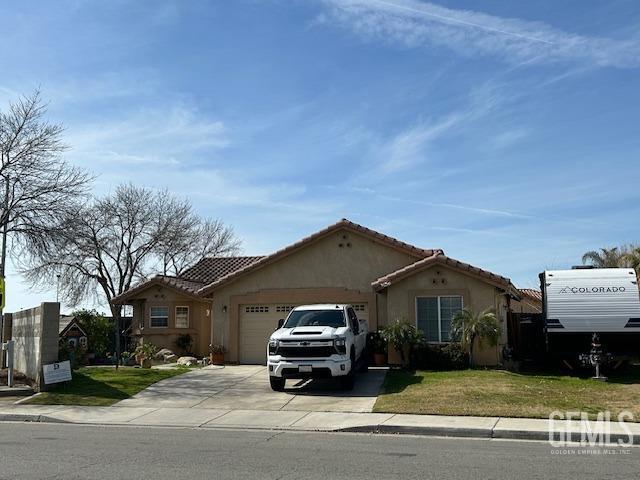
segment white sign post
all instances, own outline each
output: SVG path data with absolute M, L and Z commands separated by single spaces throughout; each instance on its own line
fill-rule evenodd
M 71 371 L 70 361 L 67 360 L 62 362 L 45 365 L 43 367 L 44 383 L 47 385 L 55 383 L 66 382 L 72 380 Z

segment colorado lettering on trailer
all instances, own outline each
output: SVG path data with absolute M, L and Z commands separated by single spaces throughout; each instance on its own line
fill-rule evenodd
M 622 286 L 611 286 L 603 287 L 605 286 L 583 287 L 572 287 L 566 286 L 559 290 L 558 294 L 565 294 L 569 293 L 574 294 L 586 294 L 617 293 L 623 293 L 626 291 L 626 287 Z

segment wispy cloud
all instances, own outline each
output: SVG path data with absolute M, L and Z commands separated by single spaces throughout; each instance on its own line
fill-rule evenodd
M 442 202 L 434 202 L 411 199 L 388 195 L 378 195 L 381 199 L 400 203 L 416 205 L 429 207 L 442 208 L 458 210 L 476 214 L 480 214 L 492 216 L 507 217 L 525 219 L 535 218 L 533 216 L 518 212 L 505 209 L 475 207 L 466 205 Z
M 511 63 L 542 63 L 564 61 L 585 63 L 592 66 L 630 68 L 640 66 L 640 37 L 623 40 L 583 36 L 558 29 L 544 23 L 511 18 L 504 18 L 475 11 L 445 8 L 435 4 L 413 0 L 322 0 L 329 6 L 329 15 L 323 14 L 317 23 L 335 23 L 347 27 L 364 36 L 392 41 L 411 47 L 441 46 L 448 47 L 466 56 L 481 55 L 495 56 Z
M 467 97 L 464 105 L 435 117 L 418 121 L 402 130 L 387 138 L 378 139 L 377 144 L 372 148 L 378 159 L 374 168 L 368 174 L 380 177 L 402 171 L 424 163 L 428 163 L 430 153 L 434 144 L 439 140 L 461 134 L 474 122 L 485 117 L 492 112 L 499 106 L 511 100 L 504 93 L 498 93 L 498 87 L 490 82 L 484 85 L 471 90 Z
M 227 128 L 221 120 L 211 119 L 194 109 L 179 104 L 129 112 L 116 119 L 109 119 L 83 125 L 69 125 L 67 142 L 74 147 L 70 154 L 78 163 L 87 164 L 97 167 L 116 164 L 131 165 L 155 165 L 159 167 L 169 164 L 184 164 L 198 160 L 197 152 L 210 155 L 228 146 L 229 141 Z

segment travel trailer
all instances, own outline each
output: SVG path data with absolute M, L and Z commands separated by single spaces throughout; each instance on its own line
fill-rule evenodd
M 589 353 L 594 338 L 599 338 L 608 359 L 619 362 L 638 356 L 640 352 L 640 297 L 637 277 L 634 269 L 622 268 L 576 268 L 569 270 L 552 270 L 541 272 L 540 277 L 543 305 L 544 329 L 547 357 L 558 358 L 570 366 L 581 359 L 583 364 Z

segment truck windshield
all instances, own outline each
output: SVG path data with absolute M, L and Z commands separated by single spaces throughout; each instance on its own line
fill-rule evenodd
M 290 328 L 306 326 L 324 326 L 336 328 L 346 326 L 343 311 L 341 310 L 308 310 L 292 311 L 283 328 Z

